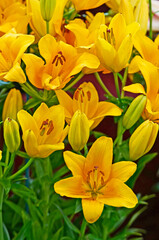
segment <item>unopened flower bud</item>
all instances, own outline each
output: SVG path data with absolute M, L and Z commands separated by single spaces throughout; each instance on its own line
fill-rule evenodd
M 11 153 L 16 152 L 20 145 L 20 139 L 19 126 L 17 122 L 13 119 L 9 118 L 6 118 L 5 122 L 4 120 L 4 137 L 5 143 L 8 149 Z
M 137 122 L 141 115 L 145 107 L 147 98 L 143 95 L 140 95 L 136 97 L 132 102 L 126 112 L 123 118 L 123 124 L 124 128 L 128 129 L 130 128 Z
M 89 138 L 89 134 L 90 130 L 89 127 L 89 123 L 88 119 L 84 113 L 79 110 L 77 110 L 74 114 L 71 121 L 70 126 L 69 132 L 68 135 L 68 139 L 70 144 L 74 151 L 80 151 L 84 147 L 87 142 Z
M 40 4 L 41 14 L 43 18 L 46 22 L 49 22 L 51 19 L 53 15 L 53 13 L 55 9 L 56 4 L 56 0 L 40 0 Z
M 19 90 L 18 90 L 14 88 L 10 90 L 8 94 L 4 103 L 4 105 L 2 115 L 2 120 L 5 121 L 5 119 L 9 117 L 10 118 L 16 120 L 17 120 L 17 115 L 18 111 L 22 109 L 23 107 L 23 103 L 22 96 Z
M 158 131 L 158 124 L 148 120 L 146 120 L 135 130 L 130 138 L 129 145 L 129 155 L 131 160 L 135 160 L 139 159 L 142 156 L 149 152 L 153 145 L 156 139 Z

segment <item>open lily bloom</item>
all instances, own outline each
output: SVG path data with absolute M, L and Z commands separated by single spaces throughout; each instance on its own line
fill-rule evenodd
M 77 110 L 79 110 L 84 113 L 87 117 L 90 123 L 91 129 L 95 128 L 99 123 L 103 120 L 104 116 L 120 116 L 122 112 L 122 110 L 114 104 L 112 103 L 103 101 L 99 102 L 99 99 L 98 94 L 95 88 L 91 82 L 85 83 L 87 82 L 83 82 L 77 89 L 74 94 L 73 99 L 64 91 L 62 90 L 57 90 L 56 93 L 57 96 L 61 106 L 63 106 L 65 110 L 65 114 L 67 123 L 70 124 L 72 118 L 74 114 Z
M 8 33 L 7 33 L 1 37 L 0 38 L 0 75 L 1 79 L 5 81 L 9 81 L 23 83 L 27 80 L 24 73 L 20 66 L 21 57 L 29 46 L 34 42 L 34 37 L 30 35 L 12 33 L 10 32 Z
M 53 106 L 49 108 L 48 108 L 46 104 L 42 103 L 39 108 L 35 111 L 33 116 L 31 116 L 28 112 L 24 110 L 20 110 L 18 113 L 18 119 L 23 131 L 23 138 L 25 149 L 28 155 L 32 157 L 38 157 L 43 158 L 47 157 L 53 152 L 57 150 L 64 149 L 64 146 L 63 141 L 67 133 L 67 129 L 64 129 L 65 120 L 64 111 L 63 107 L 59 106 Z
M 62 196 L 65 196 L 75 198 L 82 198 L 82 202 L 83 212 L 86 220 L 90 223 L 96 222 L 102 213 L 105 204 L 112 206 L 121 207 L 134 208 L 138 201 L 135 194 L 133 192 L 124 182 L 125 182 L 132 176 L 136 169 L 136 164 L 132 162 L 128 161 L 123 161 L 113 164 L 112 163 L 113 147 L 113 143 L 111 138 L 104 137 L 100 137 L 95 141 L 90 149 L 86 158 L 80 155 L 68 151 L 64 152 L 64 157 L 67 167 L 72 171 L 73 177 L 68 178 L 55 183 L 54 187 L 56 192 Z
M 133 24 L 127 25 L 126 24 L 124 17 L 120 14 L 116 14 L 112 19 L 108 27 L 105 25 L 101 25 L 99 32 L 100 32 L 95 45 L 96 46 L 97 56 L 104 67 L 110 71 L 117 72 L 119 72 L 128 65 L 128 62 L 130 58 L 132 51 L 133 44 L 132 39 L 132 37 L 136 32 L 139 28 L 139 24 L 136 22 L 131 23 Z
M 37 38 L 38 39 L 39 39 L 46 34 L 46 23 L 44 20 L 41 15 L 40 6 L 40 1 L 38 0 L 27 0 L 27 4 L 28 14 L 30 17 L 30 24 Z M 53 36 L 58 35 L 62 35 L 61 31 L 61 27 L 63 16 L 64 6 L 65 8 L 66 2 L 69 0 L 58 0 L 57 2 L 56 0 L 56 5 L 55 10 L 53 14 L 52 18 L 49 23 L 49 33 Z
M 133 73 L 139 71 L 143 74 L 146 84 L 146 92 L 143 86 L 139 83 L 134 84 L 124 87 L 124 90 L 130 92 L 135 93 L 139 93 L 143 94 L 147 96 L 147 102 L 144 111 L 142 115 L 144 119 L 148 119 L 154 122 L 159 123 L 159 81 L 156 81 L 159 79 L 159 75 L 158 68 L 156 67 L 151 63 L 145 60 L 138 56 L 136 56 L 132 61 L 129 68 L 129 73 Z
M 9 31 L 13 28 L 15 28 L 16 32 L 19 33 L 27 33 L 27 26 L 29 21 L 29 17 L 27 15 L 26 6 L 23 4 L 19 2 L 16 2 L 9 5 L 5 8 L 3 10 L 3 3 L 1 7 L 1 2 L 0 5 L 0 35 L 4 35 L 3 34 L 8 32 Z
M 82 1 L 76 0 L 72 0 L 72 1 L 74 4 L 77 11 L 85 10 L 89 9 L 96 8 L 107 2 L 109 0 L 91 0 L 93 1 L 87 0 Z
M 154 41 L 153 41 L 148 37 L 144 35 L 141 31 L 139 31 L 135 34 L 134 41 L 134 45 L 135 47 L 142 57 L 144 59 L 151 63 L 157 67 L 159 67 L 159 37 L 158 35 Z M 134 59 L 133 61 L 135 61 Z M 134 71 L 135 73 L 135 70 Z
M 146 0 L 108 0 L 106 3 L 108 6 L 116 12 L 118 12 L 122 13 L 124 17 L 127 24 L 129 24 L 135 21 L 139 23 L 140 24 L 140 28 L 145 34 L 147 30 L 148 20 L 148 4 Z
M 48 34 L 40 39 L 39 44 L 39 48 L 41 56 L 45 59 L 46 63 L 39 57 L 33 54 L 24 54 L 23 59 L 26 65 L 26 72 L 31 83 L 38 88 L 50 90 L 51 89 L 53 90 L 63 88 L 70 80 L 73 76 L 81 71 L 84 67 L 93 68 L 98 68 L 99 64 L 99 61 L 97 57 L 91 54 L 87 53 L 77 53 L 77 50 L 72 46 L 61 41 L 57 42 L 53 36 Z
M 94 16 L 91 22 L 87 28 L 87 26 L 85 22 L 81 19 L 74 19 L 74 20 L 69 22 L 65 27 L 66 28 L 72 32 L 74 34 L 75 38 L 74 46 L 79 48 L 90 49 L 94 44 L 97 37 L 98 31 L 100 27 L 101 24 L 105 24 L 105 18 L 104 13 L 99 12 Z

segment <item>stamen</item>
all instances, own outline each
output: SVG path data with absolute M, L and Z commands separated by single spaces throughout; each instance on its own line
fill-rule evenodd
M 47 135 L 49 135 L 52 131 L 54 128 L 52 119 L 51 122 L 50 120 L 48 126 L 49 128 L 47 132 Z
M 63 65 L 65 61 L 66 62 L 66 59 L 62 53 L 62 51 L 59 51 L 58 54 L 54 57 L 54 59 L 53 59 L 52 64 L 54 64 L 55 63 L 55 66 L 58 66 L 59 62 L 60 64 Z M 55 62 L 56 62 L 56 63 Z
M 92 92 L 88 91 L 87 92 L 88 101 L 90 101 L 91 97 L 91 93 Z

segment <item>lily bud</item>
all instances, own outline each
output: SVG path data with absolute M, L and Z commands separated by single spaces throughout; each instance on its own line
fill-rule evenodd
M 148 120 L 146 120 L 136 129 L 130 138 L 129 145 L 129 155 L 131 160 L 136 160 L 138 159 L 142 156 L 149 152 L 152 147 L 153 146 L 157 136 L 158 130 L 158 124 Z
M 128 129 L 130 128 L 137 122 L 141 115 L 145 107 L 147 98 L 143 95 L 140 95 L 136 97 L 132 102 L 126 112 L 123 118 L 123 124 L 124 128 Z
M 89 127 L 89 123 L 88 119 L 84 113 L 79 110 L 77 110 L 74 114 L 71 120 L 70 127 L 68 135 L 68 139 L 70 144 L 74 151 L 80 151 L 84 147 L 87 142 L 89 138 L 89 134 L 90 130 Z
M 4 137 L 5 143 L 8 149 L 11 153 L 16 152 L 20 145 L 20 139 L 19 126 L 17 122 L 13 119 L 9 118 L 6 118 L 5 122 L 4 120 Z
M 11 118 L 15 120 L 17 120 L 17 115 L 18 111 L 22 109 L 23 107 L 23 103 L 22 96 L 19 90 L 18 90 L 14 88 L 10 90 L 8 94 L 4 103 L 4 105 L 2 115 L 2 119 L 4 122 L 6 118 Z
M 47 22 L 49 22 L 51 19 L 53 15 L 55 8 L 56 4 L 56 0 L 40 0 L 40 6 L 42 18 Z

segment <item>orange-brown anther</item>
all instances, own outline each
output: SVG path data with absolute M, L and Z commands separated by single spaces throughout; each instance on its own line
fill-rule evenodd
M 51 119 L 49 122 L 49 119 L 45 119 L 47 120 L 43 121 L 41 126 L 40 129 L 41 130 L 40 135 L 43 136 L 45 134 L 46 130 L 47 128 L 48 130 L 47 131 L 47 135 L 49 135 L 52 131 L 54 129 L 53 122 Z
M 57 55 L 55 56 L 55 58 L 53 59 L 52 64 L 54 64 L 55 63 L 55 66 L 58 66 L 59 61 L 61 65 L 63 65 L 65 61 L 66 62 L 66 59 L 60 50 Z M 55 63 L 56 62 L 56 63 Z

